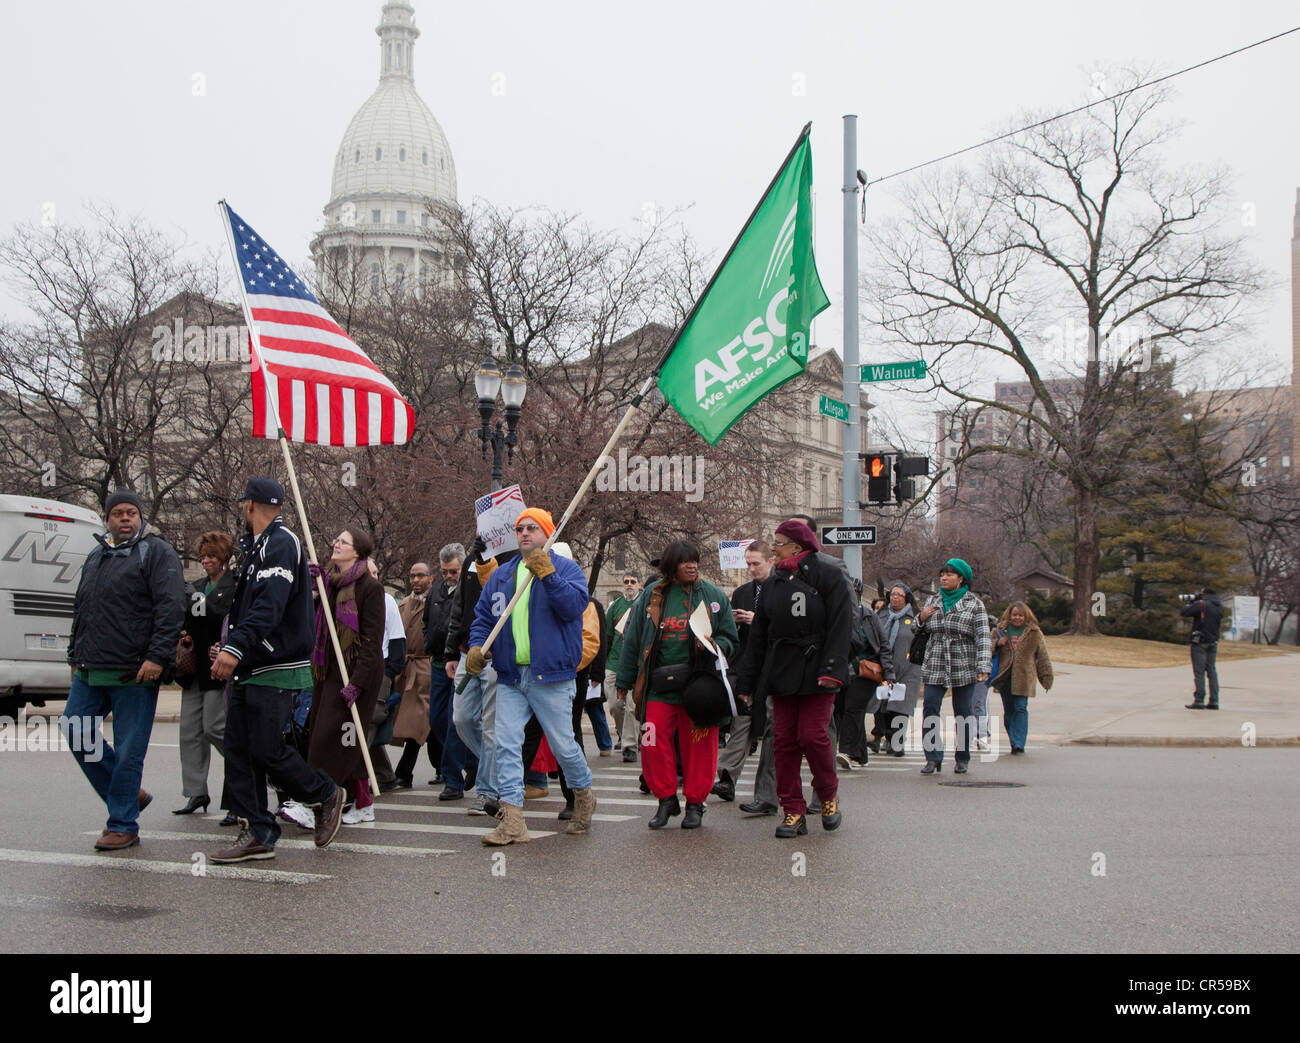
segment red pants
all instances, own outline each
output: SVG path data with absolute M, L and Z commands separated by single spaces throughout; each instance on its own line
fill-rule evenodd
M 712 788 L 716 772 L 718 755 L 718 727 L 699 729 L 692 723 L 683 706 L 654 701 L 646 703 L 646 727 L 642 737 L 643 774 L 652 793 L 661 800 L 671 797 L 677 793 L 677 771 L 675 751 L 680 748 L 683 773 L 683 793 L 687 803 L 704 803 Z
M 786 813 L 805 814 L 807 807 L 803 794 L 801 775 L 801 762 L 806 756 L 812 773 L 813 788 L 823 803 L 836 797 L 838 784 L 833 751 L 828 733 L 828 727 L 837 692 L 822 690 L 817 693 L 797 696 L 773 696 L 773 748 L 778 798 Z

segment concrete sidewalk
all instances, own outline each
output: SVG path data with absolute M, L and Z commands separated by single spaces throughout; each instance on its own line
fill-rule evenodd
M 1190 659 L 1185 667 L 1133 669 L 1054 664 L 1055 682 L 1052 692 L 1042 693 L 1029 701 L 1030 740 L 1054 744 L 1158 746 L 1248 746 L 1252 731 L 1254 746 L 1300 746 L 1300 655 L 1288 654 L 1219 664 L 1220 711 L 1195 711 L 1184 708 L 1192 701 L 1193 679 Z M 1000 697 L 991 692 L 990 711 L 1001 713 Z
M 1030 741 L 1036 744 L 1159 746 L 1239 746 L 1253 734 L 1254 746 L 1300 746 L 1300 655 L 1290 654 L 1220 663 L 1220 711 L 1188 711 L 1184 705 L 1191 701 L 1193 682 L 1190 659 L 1185 667 L 1144 669 L 1109 668 L 1056 663 L 1054 688 L 1030 700 Z M 180 719 L 180 689 L 171 687 L 160 690 L 156 720 L 175 723 Z M 1001 717 L 1001 697 L 990 692 L 989 712 Z M 32 712 L 58 715 L 64 703 L 53 702 Z

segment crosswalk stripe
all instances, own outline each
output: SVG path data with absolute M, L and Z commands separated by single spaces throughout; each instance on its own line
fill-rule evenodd
M 393 855 L 415 857 L 433 856 L 456 853 L 455 849 L 441 849 L 361 844 L 335 840 L 329 846 L 329 850 L 361 854 Z M 194 833 L 158 831 L 149 830 L 145 836 L 146 840 L 209 840 L 216 841 L 227 840 L 233 842 L 234 833 Z M 276 843 L 275 848 L 316 849 L 314 840 L 282 837 Z M 99 835 L 92 831 L 87 831 L 84 835 Z
M 0 861 L 136 872 L 164 875 L 195 876 L 195 862 L 158 862 L 135 857 L 120 857 L 110 853 L 93 855 L 12 849 L 0 849 Z M 206 878 L 300 885 L 331 879 L 331 875 L 234 866 L 204 864 L 201 875 Z
M 435 806 L 431 807 L 412 803 L 406 803 L 386 802 L 380 809 L 423 814 L 441 814 L 458 815 L 464 818 L 469 817 L 464 807 Z M 623 821 L 634 816 L 606 815 L 598 812 L 593 815 L 593 821 Z M 527 817 L 553 817 L 553 813 L 549 811 L 537 810 L 529 810 L 526 805 L 523 814 Z M 555 802 L 561 803 L 563 798 L 555 798 Z
M 375 821 L 351 825 L 344 828 L 364 830 L 399 831 L 447 834 L 479 837 L 488 833 L 495 829 L 495 825 L 480 827 L 457 825 Z M 555 835 L 555 831 L 530 831 L 530 835 L 535 839 Z

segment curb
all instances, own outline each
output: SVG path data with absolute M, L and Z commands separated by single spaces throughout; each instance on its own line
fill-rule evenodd
M 1117 736 L 1087 736 L 1058 740 L 1054 745 L 1063 746 L 1171 747 L 1196 748 L 1233 748 L 1244 747 L 1240 737 L 1188 737 L 1166 736 L 1139 736 L 1121 735 Z M 1300 736 L 1259 736 L 1254 741 L 1253 746 L 1277 748 L 1300 747 Z

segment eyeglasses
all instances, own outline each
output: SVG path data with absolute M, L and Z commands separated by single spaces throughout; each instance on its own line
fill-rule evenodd
M 799 545 L 789 541 L 780 541 L 772 544 L 772 548 L 787 547 L 794 547 Z
M 538 524 L 529 524 L 515 526 L 515 532 L 518 534 L 534 531 L 539 531 L 542 529 Z
M 349 547 L 354 546 L 352 542 L 344 539 L 340 536 L 335 538 L 332 542 L 332 546 L 345 546 Z
M 636 586 L 640 584 L 638 580 L 624 580 L 623 583 L 624 586 Z
M 459 566 L 452 568 L 444 568 L 440 570 L 443 576 L 457 576 L 460 574 L 461 570 Z

